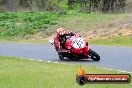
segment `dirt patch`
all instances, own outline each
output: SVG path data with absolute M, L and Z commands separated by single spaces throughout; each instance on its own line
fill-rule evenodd
M 92 28 L 90 29 L 87 28 L 88 26 L 85 25 L 85 23 L 87 22 L 86 20 L 76 20 L 76 19 L 75 20 L 72 20 L 72 22 L 70 23 L 70 25 L 72 24 L 72 22 L 76 21 L 77 24 L 76 24 L 77 26 L 69 26 L 69 24 L 65 23 L 65 27 L 70 27 L 70 28 L 65 28 L 67 30 L 67 29 L 70 29 L 70 31 L 75 31 L 86 38 L 86 39 L 89 39 L 89 38 L 100 38 L 101 37 L 101 38 L 113 37 L 113 36 L 127 36 L 127 35 L 132 35 L 132 15 L 131 14 L 127 14 L 127 15 L 123 16 L 123 18 L 121 18 L 122 16 L 118 18 L 112 20 L 110 20 L 109 21 L 108 20 L 105 22 L 105 21 L 102 23 L 98 25 L 96 25 L 96 26 L 94 25 L 95 27 Z M 48 39 L 54 37 L 55 35 L 57 33 L 55 32 L 58 26 L 55 25 L 56 26 L 50 27 L 46 31 L 43 32 L 41 32 L 35 35 L 33 38 L 34 40 L 43 40 L 43 39 Z M 46 35 L 46 36 L 45 33 L 51 33 Z M 81 25 L 81 26 L 78 26 L 78 25 Z M 83 21 L 82 23 L 81 21 Z M 81 22 L 80 24 L 79 22 Z M 90 25 L 92 25 L 91 23 Z M 84 25 L 83 27 L 82 25 Z M 82 28 L 82 31 L 81 28 Z M 76 29 L 76 30 L 73 30 Z M 85 27 L 87 27 L 85 28 Z M 53 30 L 55 30 L 53 31 Z M 115 14 L 116 15 L 116 14 Z M 103 18 L 102 18 L 103 19 Z M 107 18 L 108 19 L 108 18 Z M 86 21 L 86 22 L 85 22 Z M 79 23 L 79 24 L 78 24 Z M 82 24 L 82 25 L 81 24 Z
M 121 36 L 125 36 L 132 35 L 132 17 L 130 18 L 125 20 L 112 22 L 107 25 L 104 26 L 100 28 L 92 30 L 89 31 L 88 34 L 87 38 L 91 38 L 92 39 L 93 38 L 106 37 Z

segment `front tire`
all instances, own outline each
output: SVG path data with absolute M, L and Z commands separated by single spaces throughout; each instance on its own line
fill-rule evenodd
M 63 62 L 64 58 L 63 56 L 60 52 L 58 55 L 59 55 L 60 60 L 62 60 Z
M 64 60 L 64 57 L 63 56 L 58 49 L 56 49 L 57 53 L 58 53 L 59 57 L 60 60 Z
M 95 61 L 99 61 L 100 59 L 100 58 L 99 54 L 94 51 L 91 49 L 89 49 L 89 55 L 91 58 L 92 59 Z

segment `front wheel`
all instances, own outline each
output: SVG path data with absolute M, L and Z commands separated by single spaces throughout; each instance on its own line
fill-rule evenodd
M 63 56 L 60 52 L 59 56 L 60 60 L 62 60 L 63 62 L 64 58 Z
M 62 54 L 62 52 L 61 54 L 58 48 L 56 48 L 56 50 L 59 56 L 60 60 L 64 60 L 64 58 Z
M 64 57 L 63 56 L 57 48 L 56 50 L 59 56 L 60 60 L 64 60 Z
M 100 59 L 99 53 L 98 55 L 95 51 L 94 51 L 91 49 L 89 49 L 89 55 L 91 58 L 92 59 L 95 61 L 99 61 Z

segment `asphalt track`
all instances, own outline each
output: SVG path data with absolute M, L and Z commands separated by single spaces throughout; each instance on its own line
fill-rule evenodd
M 91 48 L 96 51 L 96 52 L 100 54 L 101 58 L 102 59 L 98 62 L 95 62 L 95 61 L 88 59 L 90 60 L 74 61 L 60 61 L 56 52 L 53 46 L 49 44 L 34 44 L 18 43 L 14 43 L 0 42 L 0 56 L 13 56 L 26 58 L 38 60 L 41 60 L 55 62 L 65 63 L 72 64 L 85 64 L 92 65 L 105 68 L 119 70 L 132 72 L 132 47 L 122 47 L 106 46 L 100 46 L 90 45 L 90 49 Z

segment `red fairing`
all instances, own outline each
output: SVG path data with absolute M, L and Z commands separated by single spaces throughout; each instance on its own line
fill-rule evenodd
M 57 34 L 55 38 L 49 41 L 50 43 L 51 41 L 52 46 L 53 44 L 55 48 L 60 59 L 61 60 L 66 60 L 68 59 L 73 60 L 88 59 L 89 59 L 89 58 L 94 60 L 95 61 L 99 61 L 100 59 L 100 57 L 98 53 L 97 53 L 88 46 L 88 42 L 85 42 L 83 38 L 79 35 L 75 33 L 71 32 L 66 32 L 63 28 L 59 28 L 58 30 L 57 28 Z
M 72 47 L 72 43 L 70 42 L 73 42 L 69 39 L 66 40 L 69 41 L 65 43 L 66 50 L 67 49 L 73 48 Z
M 74 52 L 76 55 L 81 54 L 82 54 L 86 57 L 88 57 L 88 54 L 89 48 L 90 47 L 86 46 L 83 48 L 77 48 L 79 49 L 74 48 L 72 52 Z
M 89 48 L 88 46 L 85 46 L 83 50 L 84 51 L 84 55 L 88 57 L 89 53 L 88 54 Z
M 84 48 L 74 48 L 73 44 L 72 43 L 71 38 L 69 38 L 65 44 L 66 49 L 71 49 L 72 48 L 71 52 L 75 54 L 76 55 L 80 55 L 81 54 L 85 56 L 87 58 L 89 54 L 88 55 L 89 48 L 86 44 L 86 42 Z M 79 38 L 79 35 L 74 36 L 77 38 Z
M 55 48 L 60 50 L 60 52 L 65 53 L 66 56 L 70 53 L 76 57 L 77 58 L 83 58 L 81 59 L 85 58 L 84 59 L 89 57 L 89 53 L 88 52 L 89 50 L 88 43 L 83 40 L 80 36 L 81 35 L 75 34 L 74 36 L 70 36 L 70 37 L 66 39 L 65 46 L 66 49 L 60 49 L 60 45 L 59 38 L 56 34 L 56 36 L 54 40 L 54 46 Z M 72 42 L 75 40 L 75 43 Z M 81 41 L 83 42 L 81 44 L 80 40 Z M 80 45 L 79 44 L 78 42 L 80 42 Z

